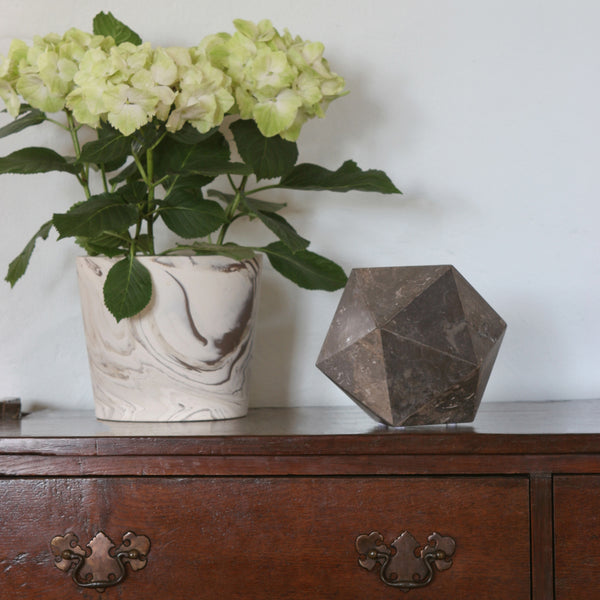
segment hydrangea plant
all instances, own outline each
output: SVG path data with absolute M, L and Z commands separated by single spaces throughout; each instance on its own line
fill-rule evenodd
M 241 260 L 262 251 L 276 270 L 303 288 L 333 290 L 343 287 L 347 278 L 340 265 L 307 249 L 308 243 L 280 213 L 286 204 L 258 199 L 255 194 L 268 189 L 321 190 L 345 192 L 351 190 L 400 193 L 384 172 L 377 170 L 362 171 L 353 161 L 345 161 L 335 172 L 313 164 L 298 164 L 297 140 L 304 122 L 314 117 L 323 117 L 328 104 L 346 93 L 344 79 L 330 70 L 322 44 L 279 33 L 267 19 L 256 23 L 236 19 L 236 32 L 208 36 L 195 47 L 152 47 L 110 13 L 97 14 L 91 34 L 72 28 L 62 36 L 54 34 L 34 38 L 32 45 L 14 39 L 6 56 L 0 59 L 0 97 L 14 120 L 0 129 L 0 138 L 43 123 L 52 123 L 67 133 L 72 141 L 74 156 L 63 156 L 48 147 L 27 147 L 0 158 L 0 173 L 28 174 L 61 171 L 76 176 L 86 196 L 66 212 L 52 214 L 10 264 L 6 279 L 12 286 L 24 274 L 37 241 L 56 229 L 59 239 L 73 237 L 88 254 L 121 257 L 109 271 L 104 289 L 105 304 L 117 320 L 136 315 L 151 299 L 152 284 L 148 271 L 135 256 L 156 254 L 154 228 L 159 221 L 185 241 L 160 253 L 220 254 Z M 239 218 L 259 219 L 278 239 L 261 247 L 241 246 L 225 239 L 230 225 Z M 230 193 L 207 187 L 220 175 L 230 182 Z M 231 160 L 234 147 L 241 160 Z

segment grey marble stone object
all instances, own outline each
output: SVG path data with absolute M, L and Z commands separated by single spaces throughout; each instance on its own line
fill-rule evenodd
M 392 426 L 422 425 L 473 422 L 479 406 L 506 329 L 506 323 L 452 265 L 430 266 L 361 268 L 352 270 L 317 360 L 317 367 L 352 399 L 376 420 Z

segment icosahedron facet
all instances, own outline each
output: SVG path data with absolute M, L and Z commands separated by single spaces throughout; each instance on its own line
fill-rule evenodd
M 359 405 L 376 419 L 393 426 L 435 424 L 473 421 L 480 403 L 507 325 L 453 266 L 439 266 L 365 268 L 352 270 L 318 358 L 317 367 Z

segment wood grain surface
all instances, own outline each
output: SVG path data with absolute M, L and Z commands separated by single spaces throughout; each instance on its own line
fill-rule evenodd
M 73 531 L 83 548 L 100 530 L 117 544 L 128 530 L 149 537 L 152 544 L 146 567 L 100 597 L 105 599 L 164 598 L 169 600 L 236 599 L 386 599 L 405 595 L 382 584 L 377 573 L 360 568 L 354 544 L 358 535 L 379 531 L 388 545 L 407 529 L 422 545 L 433 532 L 452 537 L 457 544 L 453 565 L 426 588 L 410 592 L 410 598 L 446 600 L 592 599 L 600 584 L 600 402 L 574 402 L 485 404 L 473 426 L 439 426 L 395 429 L 379 425 L 355 407 L 253 409 L 247 418 L 210 424 L 128 425 L 97 421 L 89 411 L 42 411 L 26 415 L 20 422 L 0 422 L 0 598 L 60 600 L 99 599 L 97 591 L 78 589 L 68 575 L 55 568 L 49 541 Z
M 554 483 L 555 547 L 556 600 L 590 600 L 600 595 L 600 476 L 560 476 L 555 478 Z
M 530 598 L 528 482 L 526 478 L 477 477 L 437 478 L 294 478 L 165 478 L 153 479 L 119 478 L 37 479 L 0 481 L 0 498 L 4 513 L 12 517 L 2 519 L 0 546 L 0 597 L 8 597 L 8 591 L 19 590 L 19 599 L 99 598 L 97 592 L 77 589 L 70 577 L 53 566 L 49 543 L 54 536 L 75 532 L 82 547 L 100 530 L 117 542 L 127 530 L 151 538 L 151 548 L 145 570 L 130 574 L 125 582 L 105 592 L 107 598 L 168 598 L 172 600 L 221 598 L 288 599 L 323 598 L 378 599 L 402 592 L 385 587 L 376 573 L 359 568 L 355 537 L 378 530 L 389 544 L 406 529 L 424 546 L 432 532 L 453 536 L 458 546 L 451 569 L 438 574 L 428 587 L 418 591 L 418 598 L 472 598 L 476 590 L 495 589 L 494 599 L 518 600 Z
M 483 403 L 474 424 L 391 428 L 377 423 L 356 406 L 251 409 L 246 418 L 212 422 L 170 423 L 124 423 L 96 420 L 92 411 L 63 411 L 45 410 L 32 413 L 17 421 L 0 421 L 0 454 L 31 453 L 57 455 L 162 455 L 261 455 L 270 456 L 318 454 L 353 455 L 431 455 L 476 454 L 547 455 L 600 453 L 600 401 L 579 401 Z

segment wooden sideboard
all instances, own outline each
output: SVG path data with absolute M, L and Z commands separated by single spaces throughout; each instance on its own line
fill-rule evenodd
M 474 424 L 402 428 L 380 426 L 352 404 L 346 407 L 254 409 L 246 418 L 223 422 L 176 424 L 128 424 L 96 421 L 91 412 L 39 411 L 26 416 L 20 421 L 0 421 L 0 598 L 57 600 L 154 598 L 168 600 L 237 599 L 413 599 L 574 600 L 600 597 L 600 401 L 483 403 Z M 401 589 L 412 586 L 406 597 Z

